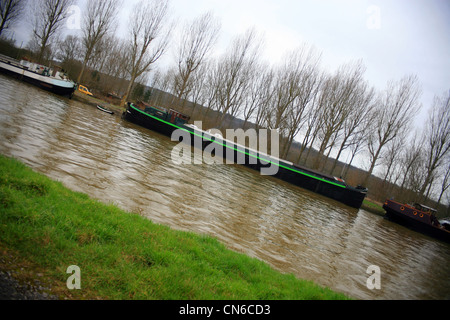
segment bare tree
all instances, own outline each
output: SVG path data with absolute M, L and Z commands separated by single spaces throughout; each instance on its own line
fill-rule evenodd
M 295 100 L 299 96 L 300 92 L 301 71 L 303 67 L 303 52 L 299 50 L 288 54 L 284 60 L 282 65 L 275 67 L 274 75 L 272 108 L 271 112 L 267 113 L 266 124 L 268 128 L 278 129 L 281 134 L 285 135 L 288 128 L 288 122 L 289 114 Z
M 91 60 L 88 64 L 88 67 L 100 71 L 109 77 L 109 81 L 106 81 L 103 85 L 104 91 L 113 92 L 117 95 L 123 91 L 122 87 L 126 86 L 127 68 L 128 61 L 127 60 L 128 42 L 113 35 L 108 35 L 103 38 L 94 49 L 95 51 Z
M 220 29 L 220 24 L 216 22 L 213 15 L 210 13 L 206 13 L 193 21 L 191 24 L 185 26 L 178 42 L 177 53 L 177 73 L 175 77 L 174 92 L 178 99 L 186 99 L 191 90 L 192 80 L 193 73 L 197 71 L 200 66 L 205 60 L 207 55 L 211 50 L 214 44 L 216 43 Z
M 383 187 L 387 181 L 395 184 L 398 180 L 399 176 L 397 176 L 392 180 L 393 172 L 395 171 L 395 167 L 400 165 L 401 160 L 401 156 L 404 152 L 406 148 L 405 147 L 405 136 L 406 132 L 402 132 L 405 134 L 399 134 L 389 143 L 384 151 L 386 155 L 382 157 L 383 161 L 381 161 L 385 169 L 384 172 L 383 183 Z
M 233 42 L 229 51 L 219 60 L 215 74 L 217 80 L 215 80 L 217 96 L 218 109 L 222 112 L 219 122 L 220 127 L 224 126 L 224 119 L 229 111 L 232 116 L 237 113 L 239 109 L 242 105 L 248 91 L 249 87 L 252 82 L 253 71 L 256 66 L 258 54 L 262 43 L 258 41 L 256 31 L 251 29 L 241 36 L 237 37 Z
M 126 78 L 126 69 L 127 63 L 126 59 L 127 43 L 125 40 L 118 38 L 114 36 L 107 36 L 102 42 L 107 45 L 107 54 L 104 60 L 104 66 L 101 71 L 104 72 L 108 75 L 117 78 Z
M 365 119 L 361 125 L 362 130 L 358 130 L 356 134 L 352 136 L 349 142 L 348 146 L 350 150 L 351 156 L 349 162 L 345 166 L 342 171 L 341 176 L 345 179 L 352 164 L 356 156 L 363 151 L 366 144 L 367 138 L 370 133 L 370 116 Z
M 0 13 L 1 17 L 0 26 L 0 37 L 3 31 L 8 29 L 16 23 L 23 12 L 25 5 L 26 0 L 0 0 Z
M 80 56 L 80 38 L 74 35 L 67 35 L 65 39 L 64 40 L 59 42 L 58 49 L 56 52 L 56 57 L 63 62 L 78 59 Z
M 106 63 L 108 63 L 108 58 L 112 53 L 112 51 L 115 45 L 114 41 L 118 41 L 113 37 L 108 36 L 103 39 L 99 41 L 93 49 L 91 55 L 91 57 L 87 63 L 85 67 L 98 71 L 103 72 L 105 67 Z M 84 52 L 81 59 L 84 60 Z M 82 82 L 82 77 L 81 80 Z
M 92 56 L 95 47 L 112 31 L 115 26 L 118 11 L 121 4 L 120 0 L 89 0 L 87 6 L 86 13 L 84 17 L 82 33 L 83 32 L 82 40 L 84 55 L 82 66 L 77 82 L 80 83 L 86 67 Z
M 423 152 L 421 152 L 420 157 L 415 160 L 412 165 L 407 181 L 406 188 L 411 191 L 411 195 L 407 197 L 407 201 L 415 200 L 416 202 L 418 199 L 417 194 L 419 194 L 420 189 L 426 176 L 426 170 L 424 170 L 425 164 L 425 157 Z
M 81 54 L 80 50 L 81 44 L 80 38 L 75 35 L 67 35 L 64 40 L 59 42 L 55 54 L 56 58 L 62 61 L 62 66 L 69 75 L 69 77 L 73 77 L 72 72 L 77 64 L 77 60 L 80 58 Z
M 200 78 L 202 81 L 200 87 L 202 97 L 206 110 L 204 110 L 202 120 L 203 122 L 207 120 L 209 116 L 211 111 L 219 108 L 218 98 L 221 78 L 220 72 L 219 65 L 218 61 L 214 60 L 208 63 L 209 65 L 204 76 Z
M 313 106 L 309 110 L 306 115 L 306 120 L 304 123 L 305 130 L 303 133 L 303 139 L 301 145 L 300 152 L 297 161 L 300 164 L 301 159 L 303 164 L 306 164 L 308 160 L 311 151 L 317 138 L 319 131 L 323 124 L 323 118 L 321 115 L 325 106 L 319 103 L 319 99 L 317 99 Z M 303 154 L 307 147 L 308 149 L 306 156 L 303 157 Z
M 449 189 L 450 185 L 450 163 L 448 164 L 443 176 L 441 185 L 441 189 L 437 204 L 439 206 L 440 203 L 445 192 Z
M 418 137 L 417 132 L 414 132 L 414 136 L 411 138 L 409 143 L 406 147 L 403 153 L 401 153 L 401 166 L 403 179 L 400 188 L 401 193 L 406 187 L 410 187 L 412 184 L 410 180 L 413 176 L 411 171 L 420 166 L 416 165 L 422 162 L 423 156 L 423 149 L 422 147 L 423 143 Z
M 247 96 L 245 98 L 241 111 L 244 118 L 244 122 L 242 126 L 244 129 L 251 118 L 256 112 L 256 117 L 258 117 L 258 111 L 263 109 L 264 99 L 267 88 L 264 84 L 267 79 L 267 72 L 264 71 L 270 68 L 267 66 L 260 63 L 253 70 L 255 74 L 249 88 Z
M 256 97 L 257 100 L 256 105 L 257 107 L 255 113 L 255 125 L 257 130 L 263 127 L 268 127 L 266 120 L 269 117 L 267 116 L 271 111 L 271 104 L 273 97 L 274 93 L 273 86 L 274 86 L 275 74 L 271 68 L 267 67 L 266 70 L 261 72 L 260 76 L 259 81 L 256 82 L 259 89 L 258 94 Z M 251 87 L 254 88 L 254 86 Z
M 370 159 L 370 166 L 363 184 L 367 185 L 369 179 L 381 155 L 382 150 L 402 131 L 406 130 L 411 123 L 414 117 L 420 108 L 418 101 L 421 92 L 418 81 L 417 76 L 407 76 L 396 82 L 390 82 L 385 92 L 378 100 L 376 108 L 376 118 L 374 121 L 376 128 L 372 135 L 368 138 L 368 147 Z
M 151 99 L 152 103 L 159 105 L 163 100 L 164 92 L 168 92 L 171 85 L 171 80 L 172 82 L 174 71 L 174 67 L 167 70 L 163 71 L 157 68 L 152 72 L 150 79 L 150 85 L 152 89 L 151 94 Z
M 158 60 L 163 54 L 167 47 L 169 39 L 169 27 L 167 22 L 169 5 L 168 0 L 160 0 L 148 1 L 142 0 L 135 5 L 129 21 L 130 29 L 130 41 L 128 53 L 128 71 L 130 78 L 130 82 L 125 94 L 122 99 L 121 104 L 124 105 L 129 96 L 136 79 L 145 72 L 149 71 L 150 66 Z M 167 32 L 164 32 L 164 26 L 167 26 Z
M 434 104 L 430 111 L 427 127 L 424 137 L 426 144 L 426 153 L 427 157 L 426 166 L 427 174 L 419 193 L 423 197 L 428 186 L 430 185 L 436 171 L 443 163 L 443 161 L 450 152 L 450 94 L 447 94 L 442 97 L 435 97 Z
M 39 63 L 43 63 L 45 59 L 50 57 L 44 57 L 46 52 L 51 52 L 52 41 L 54 41 L 59 32 L 64 25 L 64 23 L 68 16 L 68 7 L 73 4 L 75 0 L 42 0 L 34 2 L 33 16 L 33 35 L 32 42 L 36 44 L 37 48 L 37 59 Z
M 315 164 L 315 168 L 319 168 L 326 150 L 329 150 L 327 158 L 338 140 L 341 136 L 345 121 L 351 116 L 352 109 L 354 108 L 361 91 L 365 90 L 361 85 L 363 82 L 363 76 L 365 69 L 361 62 L 359 61 L 355 63 L 346 64 L 340 67 L 336 73 L 325 80 L 321 92 L 319 103 L 324 106 L 322 110 L 321 116 L 323 120 L 323 124 L 319 130 L 321 141 L 318 158 Z
M 200 65 L 196 72 L 194 72 L 190 80 L 191 82 L 190 98 L 193 104 L 191 115 L 192 120 L 195 115 L 197 105 L 198 106 L 204 106 L 206 103 L 206 97 L 205 93 L 206 79 L 205 75 L 207 75 L 210 67 L 210 62 L 209 64 L 208 59 L 206 62 Z
M 286 158 L 294 139 L 301 129 L 301 124 L 306 118 L 305 116 L 308 110 L 313 107 L 322 82 L 322 78 L 319 66 L 321 54 L 312 47 L 305 44 L 298 48 L 290 58 L 294 67 L 292 70 L 298 74 L 291 74 L 292 80 L 296 79 L 289 91 L 291 91 L 293 100 L 289 103 L 287 108 L 286 129 L 286 141 L 281 152 L 281 157 Z
M 331 175 L 335 169 L 343 151 L 350 147 L 358 141 L 359 138 L 353 139 L 354 136 L 362 136 L 368 129 L 367 124 L 372 114 L 370 109 L 373 107 L 373 103 L 375 92 L 373 88 L 370 88 L 366 82 L 357 83 L 355 90 L 354 99 L 349 100 L 350 108 L 349 115 L 344 120 L 342 131 L 342 139 L 336 158 L 330 171 Z M 353 151 L 357 151 L 359 150 L 353 147 Z

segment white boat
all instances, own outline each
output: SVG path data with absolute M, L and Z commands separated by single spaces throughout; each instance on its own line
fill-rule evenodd
M 98 109 L 106 113 L 108 113 L 112 115 L 115 113 L 107 108 L 103 107 L 99 105 L 97 105 L 97 109 Z
M 76 83 L 69 79 L 64 73 L 60 71 L 58 67 L 52 68 L 23 60 L 19 61 L 3 55 L 0 55 L 0 71 L 6 73 L 26 82 L 30 83 L 50 92 L 63 96 L 72 97 L 77 87 Z

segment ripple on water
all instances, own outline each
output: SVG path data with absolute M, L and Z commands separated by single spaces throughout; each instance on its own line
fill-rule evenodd
M 176 229 L 193 231 L 214 236 L 231 248 L 267 262 L 276 268 L 316 282 L 360 299 L 450 299 L 450 246 L 413 232 L 365 211 L 352 209 L 336 202 L 269 177 L 262 177 L 256 172 L 238 165 L 177 165 L 171 161 L 171 150 L 176 144 L 165 137 L 103 113 L 92 107 L 53 95 L 0 75 L 0 153 L 17 157 L 37 170 L 65 183 L 69 188 L 87 193 L 100 200 L 114 203 L 125 209 L 145 216 L 157 223 L 167 224 Z M 381 270 L 382 290 L 370 290 L 366 288 L 367 268 L 371 265 L 378 265 Z

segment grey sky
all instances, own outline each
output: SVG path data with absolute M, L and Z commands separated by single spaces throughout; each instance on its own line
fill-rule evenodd
M 344 63 L 361 59 L 367 68 L 366 79 L 381 91 L 389 80 L 397 80 L 407 74 L 416 74 L 422 82 L 424 111 L 430 107 L 434 96 L 442 94 L 450 89 L 450 1 L 446 0 L 225 0 L 171 0 L 172 13 L 179 25 L 208 11 L 212 12 L 222 23 L 222 33 L 216 51 L 224 50 L 232 38 L 253 26 L 265 36 L 265 51 L 261 56 L 271 62 L 279 61 L 287 51 L 294 49 L 304 42 L 314 45 L 322 54 L 322 69 L 331 72 Z M 130 10 L 138 0 L 125 0 L 120 19 L 118 31 L 121 36 L 126 36 L 126 27 Z M 31 32 L 30 27 L 24 22 L 14 33 L 15 39 L 26 42 Z M 172 56 L 169 51 L 160 62 L 160 65 L 170 64 Z M 84 0 L 79 0 L 78 5 L 82 11 Z
M 260 57 L 274 63 L 281 60 L 284 54 L 305 42 L 315 46 L 322 54 L 322 69 L 331 73 L 342 64 L 361 59 L 367 68 L 366 77 L 370 84 L 380 90 L 384 89 L 388 81 L 401 79 L 405 75 L 413 74 L 417 75 L 422 85 L 423 93 L 421 100 L 424 107 L 416 119 L 419 129 L 426 118 L 428 109 L 432 106 L 434 95 L 441 95 L 450 89 L 450 1 L 445 0 L 208 0 L 171 0 L 172 14 L 180 28 L 182 23 L 193 19 L 208 11 L 213 13 L 222 24 L 222 30 L 215 54 L 225 50 L 232 39 L 249 28 L 253 27 L 264 35 L 265 50 Z M 124 0 L 124 6 L 120 13 L 119 36 L 126 37 L 128 19 L 131 9 L 138 0 Z M 14 37 L 25 45 L 31 32 L 31 27 L 24 22 L 14 32 Z M 175 62 L 170 50 L 158 63 L 161 68 Z M 84 0 L 78 0 L 78 8 L 82 13 Z M 72 33 L 80 30 L 65 30 Z
M 366 77 L 368 81 L 379 89 L 383 89 L 389 80 L 396 80 L 407 74 L 416 73 L 422 83 L 424 92 L 423 99 L 424 107 L 430 106 L 434 95 L 441 94 L 450 89 L 450 1 L 442 0 L 376 0 L 370 1 L 350 0 L 192 0 L 172 0 L 173 11 L 182 19 L 195 17 L 206 11 L 212 11 L 222 21 L 223 27 L 222 40 L 225 45 L 234 36 L 253 26 L 265 34 L 266 44 L 265 58 L 275 61 L 280 59 L 285 52 L 296 47 L 305 41 L 315 46 L 323 55 L 322 65 L 325 70 L 332 71 L 342 64 L 354 60 L 362 59 L 367 68 Z

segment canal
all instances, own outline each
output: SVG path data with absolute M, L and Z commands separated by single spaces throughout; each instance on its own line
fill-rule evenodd
M 113 203 L 124 209 L 146 217 L 156 223 L 168 225 L 174 229 L 191 231 L 215 237 L 234 250 L 265 261 L 281 272 L 293 273 L 300 278 L 308 279 L 358 299 L 450 299 L 450 245 L 414 232 L 361 209 L 357 210 L 238 165 L 220 164 L 174 164 L 170 154 L 177 144 L 166 137 L 102 112 L 91 106 L 53 95 L 0 74 L 0 153 L 18 158 L 37 171 L 63 183 L 73 190 L 83 192 L 106 203 Z M 367 280 L 371 275 L 366 272 L 370 266 L 379 266 L 381 289 L 368 289 Z

